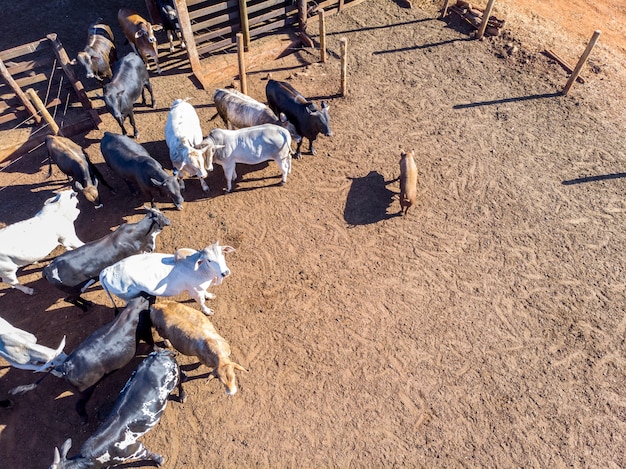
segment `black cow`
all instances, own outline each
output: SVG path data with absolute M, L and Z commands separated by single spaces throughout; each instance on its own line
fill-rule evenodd
M 134 137 L 137 138 L 139 134 L 135 122 L 133 110 L 133 106 L 141 94 L 142 100 L 142 104 L 146 105 L 145 89 L 149 91 L 153 108 L 157 105 L 153 93 L 148 72 L 144 63 L 140 56 L 132 52 L 116 63 L 111 82 L 104 86 L 103 97 L 108 110 L 120 125 L 123 135 L 127 135 L 124 123 L 126 117 L 129 117 L 134 133 Z
M 266 86 L 266 94 L 269 106 L 278 116 L 282 111 L 294 125 L 298 134 L 309 139 L 309 150 L 314 156 L 316 152 L 313 145 L 318 133 L 322 133 L 327 136 L 333 136 L 330 127 L 329 107 L 323 100 L 321 104 L 322 108 L 320 111 L 313 102 L 309 101 L 289 84 L 285 82 L 270 79 Z M 302 141 L 297 145 L 296 158 L 300 158 Z
M 91 334 L 68 355 L 66 359 L 51 370 L 61 374 L 65 380 L 79 392 L 79 399 L 76 404 L 76 410 L 84 424 L 89 420 L 86 411 L 86 405 L 98 383 L 106 376 L 128 364 L 136 354 L 137 345 L 140 339 L 153 346 L 154 344 L 150 327 L 149 312 L 149 301 L 143 297 L 137 297 L 129 301 L 125 309 L 111 322 L 101 327 Z M 40 383 L 41 379 L 34 384 L 18 387 L 12 390 L 11 394 L 24 393 L 33 389 Z
M 48 177 L 52 176 L 52 161 L 56 164 L 62 172 L 68 176 L 68 179 L 73 180 L 76 190 L 82 192 L 86 199 L 98 208 L 102 206 L 98 189 L 98 181 L 100 181 L 110 189 L 113 189 L 106 181 L 96 167 L 91 162 L 81 147 L 70 139 L 60 136 L 47 135 L 45 139 L 48 157 L 49 168 Z
M 177 178 L 166 173 L 160 163 L 153 159 L 142 146 L 132 139 L 126 136 L 105 132 L 100 145 L 102 154 L 108 166 L 126 181 L 132 193 L 137 197 L 140 191 L 144 196 L 148 196 L 154 206 L 154 192 L 158 191 L 161 195 L 169 197 L 180 211 L 184 201 Z
M 182 37 L 178 14 L 173 0 L 156 0 L 156 1 L 163 25 L 163 29 L 167 32 L 168 39 L 170 44 L 170 52 L 174 52 L 173 35 L 176 34 L 181 43 L 181 48 L 185 50 L 186 46 L 184 40 Z
M 111 67 L 117 60 L 117 52 L 114 43 L 114 36 L 109 26 L 102 23 L 102 18 L 98 18 L 95 23 L 91 24 L 88 31 L 88 37 L 87 44 L 83 51 L 77 53 L 77 59 L 85 68 L 87 78 L 95 78 L 102 82 L 106 79 L 111 80 L 113 74 Z M 72 64 L 77 63 L 72 60 Z
M 100 467 L 103 463 L 108 466 L 139 460 L 152 460 L 159 466 L 165 461 L 161 455 L 152 452 L 137 440 L 158 423 L 166 407 L 170 392 L 178 385 L 180 401 L 184 401 L 179 368 L 170 351 L 151 352 L 136 369 L 121 392 L 110 414 L 91 437 L 86 440 L 78 455 L 68 460 L 67 455 L 71 446 L 71 439 L 67 439 L 61 447 L 61 452 L 55 447 L 54 460 L 49 469 L 68 469 Z
M 70 295 L 64 299 L 86 311 L 91 303 L 80 296 L 91 284 L 97 281 L 100 271 L 126 257 L 144 252 L 152 252 L 155 248 L 155 239 L 164 227 L 169 225 L 169 220 L 157 209 L 147 207 L 148 213 L 144 219 L 136 223 L 125 223 L 113 232 L 106 235 L 100 239 L 89 242 L 78 248 L 64 253 L 58 256 L 44 268 L 42 274 L 51 284 Z

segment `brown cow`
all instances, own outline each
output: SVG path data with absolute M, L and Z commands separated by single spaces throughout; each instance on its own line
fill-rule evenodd
M 150 57 L 155 62 L 158 73 L 161 74 L 158 58 L 157 41 L 154 35 L 154 31 L 158 31 L 163 28 L 158 25 L 153 25 L 137 13 L 127 8 L 121 8 L 118 12 L 118 21 L 122 29 L 125 36 L 136 53 L 141 56 L 149 71 L 149 61 Z
M 400 199 L 401 211 L 405 216 L 409 208 L 415 203 L 417 195 L 417 169 L 413 151 L 407 152 L 401 151 L 400 168 Z

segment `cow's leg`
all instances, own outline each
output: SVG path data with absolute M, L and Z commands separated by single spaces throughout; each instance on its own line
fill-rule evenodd
M 70 250 L 75 249 L 82 246 L 84 243 L 77 237 L 76 233 L 70 233 L 59 237 L 59 241 L 66 249 Z
M 295 157 L 297 159 L 301 159 L 302 154 L 301 153 L 301 148 L 303 140 L 302 138 L 299 143 L 298 141 Z
M 129 119 L 133 129 L 133 135 L 135 139 L 138 139 L 139 133 L 137 128 L 136 125 L 133 110 L 132 112 L 132 108 L 129 114 Z
M 151 83 L 148 80 L 148 82 L 144 84 L 144 88 L 142 88 L 142 96 L 143 98 L 143 93 L 146 88 L 150 94 L 152 106 L 150 107 L 155 108 L 156 106 L 156 101 L 154 97 L 153 90 Z M 145 97 L 144 99 L 144 104 L 146 104 Z
M 235 169 L 236 165 L 234 161 L 227 161 L 223 164 L 223 168 L 226 179 L 227 187 L 226 192 L 231 192 L 232 188 L 232 183 L 237 177 Z
M 79 398 L 75 406 L 75 408 L 83 424 L 88 424 L 88 416 L 86 410 L 86 405 L 93 393 L 96 386 L 95 384 L 80 393 Z
M 315 151 L 313 144 L 314 146 L 314 140 L 315 140 L 314 138 L 309 140 L 309 150 L 312 155 L 316 155 L 316 149 Z
M 212 294 L 210 294 L 206 291 L 202 289 L 194 289 L 189 291 L 190 296 L 198 303 L 200 304 L 203 313 L 208 316 L 215 314 L 205 303 L 205 299 L 208 297 L 210 298 L 214 298 L 214 296 L 208 296 Z
M 126 136 L 127 134 L 126 130 L 124 126 L 124 122 L 125 118 L 122 116 L 121 116 L 116 119 L 121 129 L 122 133 L 122 134 Z
M 21 285 L 18 280 L 16 275 L 17 269 L 1 269 L 0 279 L 12 287 L 17 289 L 28 295 L 33 295 L 34 291 L 32 288 Z
M 77 295 L 71 295 L 65 298 L 65 301 L 70 303 L 73 304 L 78 307 L 84 312 L 86 312 L 92 305 L 93 307 L 93 302 L 83 299 L 79 294 Z
M 290 171 L 290 158 L 282 158 L 284 159 L 279 159 L 278 158 L 277 163 L 282 173 L 281 185 L 283 185 L 287 182 L 287 178 L 288 174 Z
M 127 461 L 140 460 L 153 460 L 158 466 L 163 465 L 164 459 L 161 455 L 152 452 L 140 442 L 137 441 L 125 447 L 112 458 L 112 462 L 119 464 Z
M 175 48 L 174 49 L 173 36 L 173 32 L 170 30 L 167 31 L 167 35 L 169 42 L 170 46 L 169 48 L 170 52 L 174 52 Z
M 199 178 L 202 188 L 202 190 L 205 192 L 209 192 L 209 187 L 204 178 L 200 177 Z

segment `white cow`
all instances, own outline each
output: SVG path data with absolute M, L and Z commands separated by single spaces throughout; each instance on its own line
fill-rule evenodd
M 40 371 L 60 364 L 65 360 L 67 356 L 63 351 L 65 344 L 65 335 L 56 351 L 50 348 L 36 343 L 37 339 L 33 334 L 15 327 L 3 318 L 0 318 L 0 357 L 4 358 L 13 367 L 27 370 Z M 53 374 L 60 376 L 60 373 L 53 371 Z
M 228 129 L 235 128 L 244 128 L 269 123 L 281 126 L 285 128 L 289 131 L 292 138 L 295 142 L 299 144 L 302 138 L 297 132 L 295 127 L 287 118 L 284 113 L 280 113 L 279 117 L 266 105 L 256 100 L 245 94 L 233 89 L 216 89 L 214 93 L 214 102 L 218 113 L 226 125 Z
M 291 170 L 291 137 L 289 131 L 279 126 L 272 124 L 265 124 L 236 130 L 213 129 L 204 141 L 212 140 L 214 144 L 224 146 L 215 151 L 214 162 L 222 166 L 227 182 L 227 192 L 231 191 L 233 182 L 237 177 L 236 170 L 236 163 L 254 165 L 270 160 L 276 161 L 282 173 L 282 184 L 286 183 L 288 174 Z
M 23 292 L 30 295 L 34 293 L 33 289 L 20 284 L 16 275 L 18 268 L 37 262 L 43 259 L 60 244 L 69 249 L 80 247 L 83 243 L 76 235 L 74 223 L 79 214 L 77 193 L 70 189 L 61 192 L 45 201 L 42 209 L 32 218 L 15 223 L 0 230 L 0 279 Z
M 145 253 L 128 257 L 102 270 L 99 277 L 100 282 L 113 301 L 111 293 L 126 301 L 144 294 L 169 297 L 178 295 L 187 291 L 191 297 L 197 301 L 206 315 L 213 315 L 212 310 L 205 305 L 205 299 L 211 299 L 216 296 L 206 290 L 210 286 L 219 285 L 230 273 L 225 261 L 224 254 L 236 251 L 230 246 L 221 246 L 217 242 L 199 251 L 186 248 L 178 249 L 174 255 L 159 253 Z
M 195 176 L 199 177 L 203 191 L 208 192 L 209 188 L 204 179 L 208 176 L 207 170 L 213 171 L 212 160 L 216 147 L 209 142 L 203 145 L 203 137 L 199 119 L 194 107 L 184 99 L 176 99 L 171 106 L 165 126 L 165 138 L 169 151 L 171 160 L 174 167 L 174 173 L 178 178 L 181 190 L 184 190 L 183 178 L 185 174 L 191 177 Z M 204 155 L 208 151 L 208 155 Z

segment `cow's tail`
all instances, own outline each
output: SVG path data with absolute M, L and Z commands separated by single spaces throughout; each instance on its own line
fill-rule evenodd
M 52 157 L 50 151 L 50 150 L 46 144 L 46 151 L 48 159 L 49 168 L 49 172 L 48 173 L 47 178 L 50 178 L 52 174 Z
M 101 173 L 97 168 L 91 161 L 89 157 L 85 151 L 85 155 L 90 172 L 92 172 L 93 176 L 105 185 L 111 192 L 115 193 L 115 191 L 113 187 L 106 181 Z M 96 183 L 95 182 L 92 177 L 92 182 Z
M 209 118 L 209 122 L 210 121 L 216 120 L 215 119 L 219 114 L 217 111 L 213 116 Z
M 112 295 L 108 289 L 106 285 L 106 282 L 103 282 L 101 278 L 100 281 L 100 282 L 103 288 L 111 300 L 114 308 L 115 309 L 115 313 L 116 317 L 119 312 L 118 308 Z
M 37 387 L 55 368 L 49 368 L 45 374 L 34 383 L 27 385 L 21 385 L 16 387 L 9 390 L 9 394 L 14 395 L 20 394 L 24 394 L 31 391 Z

